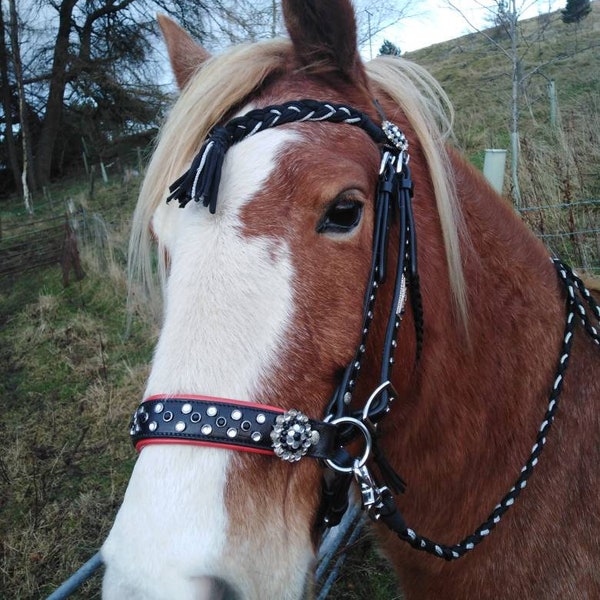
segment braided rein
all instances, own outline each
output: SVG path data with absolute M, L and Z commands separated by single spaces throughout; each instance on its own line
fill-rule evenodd
M 390 491 L 385 487 L 375 489 L 376 500 L 367 510 L 371 519 L 385 524 L 403 540 L 414 548 L 445 559 L 449 561 L 461 558 L 487 537 L 512 505 L 525 487 L 537 464 L 556 414 L 567 368 L 570 360 L 575 324 L 578 316 L 582 325 L 595 344 L 600 346 L 600 334 L 588 315 L 588 310 L 600 324 L 600 308 L 583 282 L 570 267 L 555 258 L 551 258 L 553 263 L 567 291 L 567 314 L 562 344 L 555 376 L 544 417 L 537 434 L 531 453 L 513 486 L 495 507 L 488 517 L 473 533 L 454 545 L 437 543 L 407 527 L 397 507 Z

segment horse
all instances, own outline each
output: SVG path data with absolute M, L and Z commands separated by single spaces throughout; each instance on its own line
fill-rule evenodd
M 382 550 L 395 568 L 406 599 L 600 598 L 600 381 L 598 375 L 597 301 L 568 267 L 554 260 L 508 205 L 448 142 L 451 112 L 441 87 L 422 69 L 401 58 L 379 57 L 364 64 L 357 48 L 355 18 L 350 0 L 283 0 L 283 14 L 289 37 L 238 46 L 213 57 L 167 17 L 159 17 L 180 94 L 163 126 L 134 212 L 130 262 L 132 277 L 144 280 L 150 296 L 163 296 L 163 321 L 142 403 L 134 412 L 130 433 L 140 453 L 114 524 L 103 546 L 103 599 L 295 600 L 312 597 L 315 551 L 326 528 L 338 522 L 351 496 L 364 505 Z

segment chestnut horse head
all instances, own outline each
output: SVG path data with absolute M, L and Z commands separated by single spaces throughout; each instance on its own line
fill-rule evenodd
M 234 48 L 212 58 L 171 21 L 160 19 L 181 94 L 166 122 L 145 179 L 134 217 L 131 266 L 150 279 L 155 243 L 164 299 L 163 323 L 142 405 L 136 412 L 131 430 L 140 453 L 120 510 L 102 552 L 105 563 L 104 599 L 297 600 L 311 594 L 311 573 L 324 519 L 323 466 L 317 458 L 333 458 L 347 432 L 320 419 L 359 410 L 383 378 L 387 386 L 368 407 L 379 421 L 378 444 L 386 462 L 409 482 L 409 492 L 397 500 L 406 518 L 446 543 L 463 538 L 486 517 L 527 455 L 554 370 L 561 337 L 564 300 L 547 253 L 476 172 L 443 145 L 447 124 L 445 95 L 425 72 L 404 60 L 379 58 L 364 66 L 357 52 L 354 14 L 349 0 L 286 0 L 283 9 L 290 38 Z M 575 580 L 589 587 L 594 580 L 577 579 L 588 565 L 584 545 L 598 549 L 598 541 L 568 521 L 582 542 L 565 559 L 551 558 L 559 584 L 539 583 L 539 561 L 546 560 L 558 515 L 598 505 L 598 494 L 577 488 L 577 494 L 558 494 L 560 469 L 576 468 L 582 449 L 572 451 L 561 468 L 555 446 L 539 479 L 553 484 L 549 495 L 540 483 L 498 530 L 496 543 L 483 543 L 473 555 L 453 565 L 401 546 L 395 535 L 381 531 L 382 543 L 398 569 L 408 597 L 497 597 L 508 588 L 507 597 L 543 597 L 568 590 Z M 568 395 L 583 398 L 558 430 L 557 439 L 576 448 L 569 432 L 578 418 L 599 429 L 590 402 L 599 395 L 597 382 L 577 391 L 573 382 Z M 378 211 L 389 167 L 399 206 Z M 586 346 L 578 360 L 580 378 L 593 359 Z M 510 571 L 515 539 L 522 545 L 524 558 Z M 589 465 L 600 450 L 589 446 Z M 416 234 L 419 242 L 419 273 L 416 269 Z M 414 181 L 414 217 L 409 204 Z M 410 296 L 404 311 L 404 282 Z M 403 134 L 409 142 L 410 171 Z M 405 311 L 401 335 L 394 339 Z M 349 469 L 359 475 L 357 460 Z

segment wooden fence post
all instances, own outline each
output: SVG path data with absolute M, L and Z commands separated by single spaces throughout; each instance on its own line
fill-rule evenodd
M 76 236 L 70 224 L 69 217 L 70 216 L 66 215 L 64 229 L 65 232 L 61 262 L 63 281 L 63 286 L 68 287 L 70 280 L 70 273 L 73 268 L 77 281 L 82 280 L 85 276 L 81 263 Z

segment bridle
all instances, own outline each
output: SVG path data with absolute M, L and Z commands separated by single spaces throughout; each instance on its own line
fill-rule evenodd
M 413 186 L 410 171 L 407 139 L 399 128 L 385 119 L 377 102 L 376 107 L 382 119 L 381 127 L 367 115 L 348 106 L 311 100 L 301 100 L 254 110 L 213 129 L 186 173 L 171 186 L 168 201 L 176 199 L 182 208 L 192 201 L 201 202 L 214 214 L 224 155 L 233 144 L 268 128 L 294 122 L 331 122 L 361 127 L 380 148 L 381 160 L 376 194 L 372 260 L 365 294 L 361 340 L 321 420 L 312 419 L 294 409 L 286 410 L 262 404 L 198 395 L 158 395 L 145 399 L 134 413 L 130 428 L 132 441 L 138 450 L 149 444 L 168 443 L 203 445 L 277 456 L 282 460 L 294 463 L 306 456 L 320 460 L 327 469 L 323 479 L 322 502 L 317 521 L 319 529 L 338 524 L 347 508 L 349 487 L 354 479 L 360 488 L 362 506 L 373 520 L 383 522 L 412 547 L 449 560 L 461 557 L 486 537 L 519 495 L 537 463 L 555 414 L 570 354 L 576 314 L 597 344 L 600 338 L 587 315 L 585 305 L 600 320 L 598 306 L 579 278 L 566 266 L 553 258 L 558 272 L 567 289 L 567 319 L 559 362 L 546 413 L 530 456 L 513 487 L 475 532 L 460 542 L 450 546 L 434 542 L 407 527 L 396 505 L 393 494 L 404 491 L 404 483 L 389 464 L 377 443 L 377 424 L 388 411 L 397 395 L 390 382 L 395 350 L 406 301 L 410 299 L 415 326 L 417 361 L 422 347 L 423 315 L 417 266 L 416 234 L 412 210 Z M 379 383 L 359 410 L 352 412 L 350 406 L 364 356 L 378 290 L 388 279 L 386 271 L 391 225 L 395 219 L 398 223 L 398 252 L 381 361 Z M 364 438 L 364 446 L 359 456 L 352 456 L 345 446 L 358 435 Z M 370 459 L 379 472 L 374 474 Z

